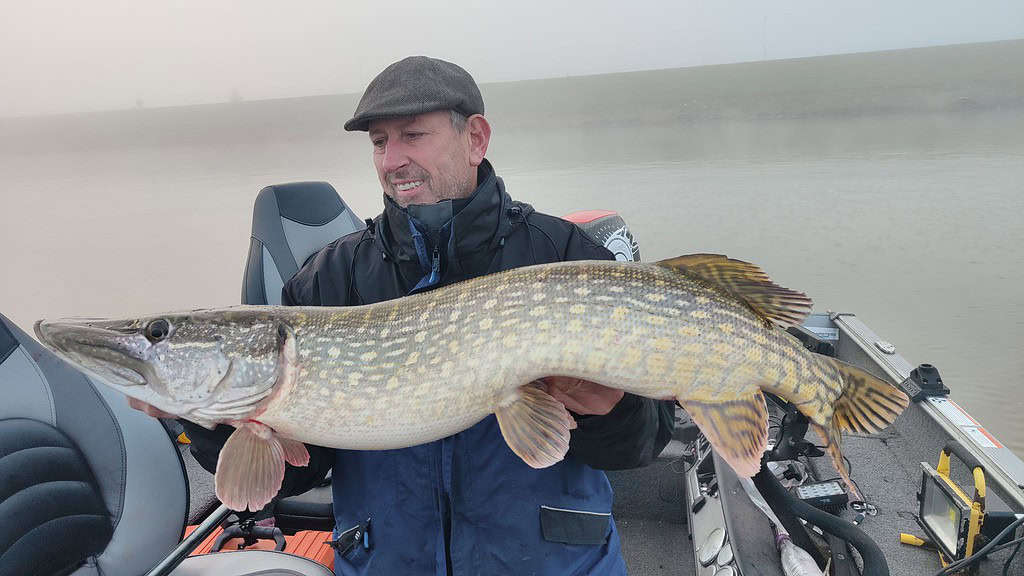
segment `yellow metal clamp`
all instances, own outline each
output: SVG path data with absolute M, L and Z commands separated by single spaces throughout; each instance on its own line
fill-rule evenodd
M 974 480 L 975 492 L 973 498 L 969 498 L 965 492 L 950 479 L 950 457 L 951 449 L 948 445 L 941 451 L 936 471 L 940 476 L 955 492 L 964 502 L 971 505 L 965 555 L 969 556 L 973 555 L 975 542 L 984 521 L 986 488 L 984 470 L 979 466 L 975 466 L 972 471 Z

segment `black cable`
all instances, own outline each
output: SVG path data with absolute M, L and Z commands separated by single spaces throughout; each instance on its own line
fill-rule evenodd
M 1008 576 L 1009 572 L 1008 571 L 1014 559 L 1024 543 L 1024 539 L 1019 539 L 1023 541 L 1019 542 L 1016 547 L 1004 564 L 1002 572 L 1002 576 Z
M 867 534 L 850 522 L 818 509 L 794 497 L 782 487 L 778 480 L 766 467 L 762 466 L 761 470 L 754 478 L 755 483 L 767 501 L 788 509 L 795 515 L 808 521 L 821 529 L 850 543 L 862 556 L 864 567 L 863 576 L 889 576 L 890 572 L 887 562 L 880 548 Z
M 985 546 L 970 556 L 950 564 L 938 572 L 933 576 L 948 576 L 978 562 L 996 549 L 1000 549 L 1005 546 L 997 547 L 997 543 L 1001 540 L 1008 534 L 1012 533 L 1016 528 L 1024 522 L 1024 516 L 1021 516 L 1006 527 Z

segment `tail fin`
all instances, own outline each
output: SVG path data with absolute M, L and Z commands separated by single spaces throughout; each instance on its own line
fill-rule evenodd
M 855 496 L 861 498 L 850 478 L 845 466 L 840 448 L 840 432 L 845 431 L 869 434 L 880 432 L 891 424 L 909 404 L 909 399 L 901 390 L 861 369 L 833 358 L 827 358 L 842 375 L 843 391 L 835 403 L 832 421 L 829 426 L 816 426 L 817 430 L 826 442 L 827 451 L 840 475 Z

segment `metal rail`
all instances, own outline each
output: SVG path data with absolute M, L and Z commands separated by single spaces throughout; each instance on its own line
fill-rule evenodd
M 220 524 L 225 519 L 232 513 L 231 509 L 222 504 L 209 515 L 196 529 L 180 542 L 178 546 L 162 561 L 145 575 L 147 576 L 167 576 L 199 546 Z
M 969 449 L 982 461 L 989 474 L 991 482 L 998 486 L 1010 505 L 1016 506 L 1018 511 L 1024 510 L 1024 462 L 1005 446 L 1000 445 L 984 446 L 979 444 L 978 438 L 979 430 L 984 431 L 982 427 L 961 408 L 950 400 L 942 398 L 935 398 L 917 403 L 921 409 L 952 437 Z M 894 347 L 883 340 L 855 315 L 846 313 L 836 314 L 829 313 L 829 317 L 839 330 L 854 343 L 897 384 L 908 378 L 914 367 L 903 357 L 895 352 Z M 950 414 L 963 414 L 960 422 L 952 420 Z

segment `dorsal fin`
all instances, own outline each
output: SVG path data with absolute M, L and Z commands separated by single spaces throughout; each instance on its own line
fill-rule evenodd
M 717 254 L 692 254 L 659 261 L 657 265 L 699 278 L 725 291 L 744 302 L 758 315 L 782 327 L 799 325 L 812 310 L 812 301 L 805 294 L 779 286 L 770 280 L 767 274 L 756 265 Z

